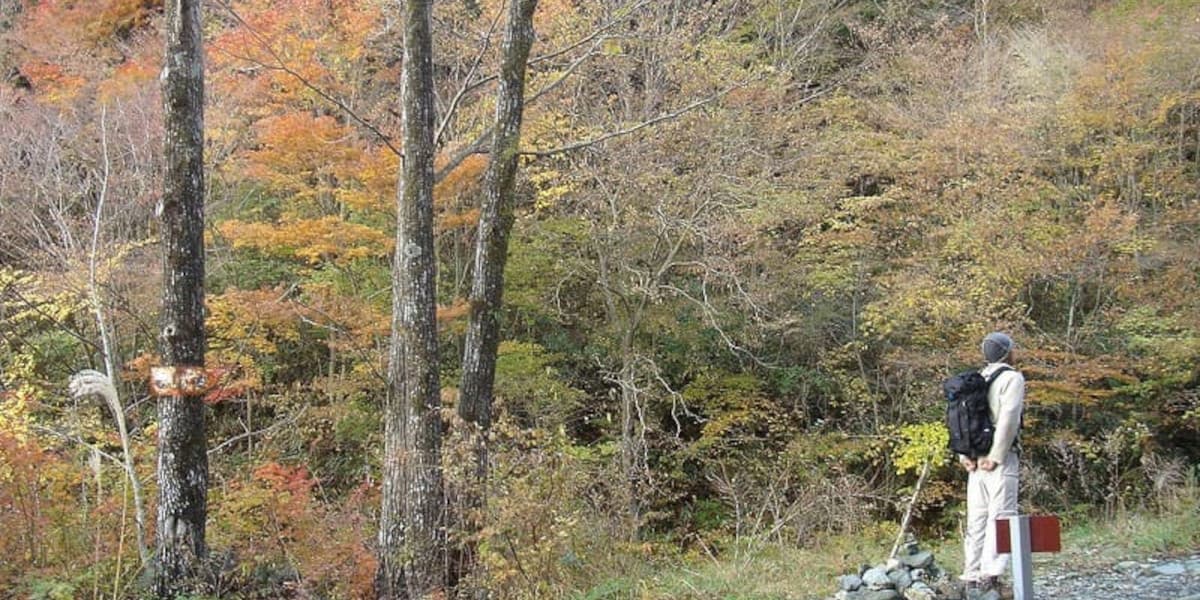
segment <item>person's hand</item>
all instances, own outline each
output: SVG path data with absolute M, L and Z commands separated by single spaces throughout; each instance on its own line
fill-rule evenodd
M 960 463 L 965 470 L 971 472 L 975 470 L 977 466 L 975 461 L 969 458 L 960 455 Z
M 994 470 L 998 465 L 997 463 L 987 458 L 981 458 L 978 463 L 978 467 L 984 471 L 990 472 Z

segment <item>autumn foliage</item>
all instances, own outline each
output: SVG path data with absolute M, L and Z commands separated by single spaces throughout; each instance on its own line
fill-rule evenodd
M 501 325 L 491 490 L 474 543 L 486 568 L 472 575 L 502 598 L 657 596 L 635 577 L 645 565 L 748 560 L 764 549 L 813 547 L 846 530 L 895 535 L 897 507 L 926 461 L 932 466 L 913 524 L 921 536 L 954 533 L 962 501 L 959 478 L 941 449 L 939 380 L 978 361 L 978 339 L 992 328 L 1014 333 L 1027 379 L 1025 508 L 1076 517 L 1164 509 L 1194 480 L 1200 442 L 1200 257 L 1200 95 L 1196 1 L 821 2 L 625 3 L 542 0 L 538 10 Z M 400 28 L 388 3 L 315 0 L 238 0 L 207 5 L 208 360 L 219 380 L 209 394 L 212 571 L 202 592 L 220 597 L 371 597 L 380 472 L 398 169 Z M 155 356 L 160 132 L 161 3 L 141 0 L 45 1 L 0 4 L 0 171 L 0 532 L 0 590 L 33 597 L 137 597 L 140 565 L 115 423 L 102 404 L 67 396 L 69 375 L 112 358 L 132 438 L 136 478 L 153 488 L 155 411 L 145 384 Z M 499 0 L 435 3 L 438 143 L 435 217 L 444 416 L 451 431 L 474 248 L 500 44 Z M 445 463 L 451 488 L 469 476 L 470 451 L 447 442 Z M 561 154 L 554 149 L 617 132 L 623 134 Z M 113 341 L 104 348 L 97 313 Z

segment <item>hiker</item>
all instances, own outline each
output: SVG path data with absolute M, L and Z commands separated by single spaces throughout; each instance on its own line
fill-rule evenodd
M 1016 443 L 1024 401 L 1025 379 L 1021 372 L 1012 367 L 1015 362 L 1014 342 L 1010 336 L 1001 332 L 991 332 L 984 337 L 981 347 L 987 365 L 979 372 L 988 383 L 986 397 L 993 427 L 991 448 L 984 454 L 973 456 L 959 453 L 959 462 L 968 473 L 967 492 L 967 518 L 964 542 L 964 569 L 961 577 L 968 589 L 983 592 L 994 589 L 1000 591 L 1000 577 L 1008 568 L 1009 555 L 997 555 L 994 522 L 998 517 L 1017 516 L 1019 468 Z

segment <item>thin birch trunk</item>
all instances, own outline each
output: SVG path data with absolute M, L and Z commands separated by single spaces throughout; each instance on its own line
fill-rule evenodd
M 146 565 L 151 560 L 145 537 L 145 512 L 141 484 L 137 477 L 122 405 L 116 390 L 114 346 L 101 301 L 97 272 L 98 249 L 102 228 L 103 211 L 106 203 L 111 164 L 108 149 L 106 122 L 106 110 L 101 110 L 101 138 L 103 153 L 103 176 L 100 194 L 96 209 L 89 261 L 89 295 L 97 323 L 106 375 L 110 383 L 111 394 L 106 394 L 105 398 L 117 424 L 122 446 L 125 471 L 132 489 L 135 512 L 136 538 L 141 564 Z

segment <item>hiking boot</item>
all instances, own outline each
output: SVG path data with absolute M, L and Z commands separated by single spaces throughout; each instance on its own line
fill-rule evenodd
M 998 593 L 1000 600 L 1014 600 L 1015 593 L 1012 585 L 997 583 L 997 587 L 992 590 Z
M 1002 600 L 999 592 L 995 590 L 986 590 L 979 586 L 971 587 L 969 586 L 964 597 L 965 600 Z
M 959 580 L 957 581 L 945 581 L 935 582 L 930 584 L 936 592 L 936 598 L 950 600 L 963 600 L 966 598 L 967 588 L 972 583 Z
M 964 600 L 1002 600 L 1001 596 L 999 591 L 995 589 L 997 583 L 994 578 L 986 578 L 976 581 L 970 581 L 966 583 L 961 598 Z
M 998 577 L 986 577 L 981 582 L 981 588 L 985 593 L 990 592 L 994 592 L 994 597 L 1000 600 L 1014 600 L 1014 594 L 1013 587 L 1005 583 Z

